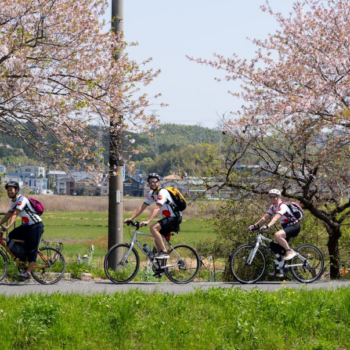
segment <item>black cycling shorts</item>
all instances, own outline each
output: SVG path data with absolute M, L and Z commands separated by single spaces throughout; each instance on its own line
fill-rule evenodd
M 31 225 L 22 225 L 17 227 L 9 233 L 9 238 L 12 239 L 25 240 L 24 247 L 26 252 L 28 256 L 28 262 L 35 262 L 37 258 L 37 252 L 41 239 L 41 237 L 44 231 L 44 226 L 42 222 Z
M 161 228 L 159 231 L 161 235 L 166 236 L 171 232 L 179 232 L 180 230 L 179 224 L 180 225 L 182 221 L 182 217 L 167 217 L 158 221 L 159 225 L 160 223 Z
M 288 226 L 284 228 L 283 229 L 286 234 L 286 239 L 288 242 L 291 238 L 296 237 L 297 237 L 301 230 L 299 222 L 296 223 Z

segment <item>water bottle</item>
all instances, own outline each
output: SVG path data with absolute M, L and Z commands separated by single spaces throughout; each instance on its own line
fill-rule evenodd
M 143 247 L 143 249 L 145 252 L 149 257 L 153 257 L 153 254 L 150 248 L 147 244 L 144 244 Z

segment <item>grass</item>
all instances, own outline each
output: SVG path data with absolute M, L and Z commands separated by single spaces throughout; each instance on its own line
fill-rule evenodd
M 136 290 L 124 293 L 87 295 L 75 294 L 29 295 L 17 297 L 0 296 L 0 316 L 2 327 L 0 342 L 0 349 L 95 349 L 140 349 L 144 350 L 165 348 L 178 349 L 237 349 L 282 350 L 286 349 L 309 350 L 337 350 L 350 348 L 349 332 L 350 320 L 350 288 L 343 287 L 335 290 L 296 290 L 285 288 L 276 292 L 263 292 L 258 289 L 244 291 L 239 288 L 226 289 L 212 288 L 207 291 L 198 290 L 192 293 L 181 295 L 170 293 L 149 293 Z

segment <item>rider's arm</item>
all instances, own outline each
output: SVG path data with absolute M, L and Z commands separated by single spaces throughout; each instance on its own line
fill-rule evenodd
M 279 222 L 279 218 L 280 219 L 282 215 L 277 213 L 272 219 L 268 225 L 266 226 L 270 227 L 274 225 L 278 220 Z
M 0 222 L 1 227 L 3 223 L 7 222 L 12 215 L 12 212 L 7 212 L 4 216 L 0 221 Z
M 159 212 L 161 208 L 161 205 L 160 204 L 156 204 L 156 205 L 151 214 L 148 220 L 141 223 L 145 224 L 143 225 L 148 225 Z
M 135 211 L 135 212 L 132 216 L 124 221 L 125 222 L 126 222 L 130 220 L 132 220 L 142 213 L 148 206 L 148 204 L 144 203 Z
M 253 225 L 259 227 L 262 223 L 266 222 L 271 216 L 270 214 L 266 213 L 258 222 Z
M 3 227 L 5 228 L 3 229 L 7 230 L 14 224 L 21 210 L 15 209 L 13 213 L 9 212 L 8 212 L 0 222 L 1 224 L 8 220 L 4 220 L 5 217 L 10 218 L 10 221 L 8 225 Z

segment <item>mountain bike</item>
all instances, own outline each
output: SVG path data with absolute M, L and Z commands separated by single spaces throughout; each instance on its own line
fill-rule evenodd
M 143 247 L 136 237 L 140 236 L 153 237 L 151 234 L 145 233 L 139 231 L 140 226 L 140 222 L 136 221 L 130 221 L 126 224 L 135 227 L 135 229 L 130 243 L 117 244 L 110 248 L 105 257 L 104 264 L 104 270 L 108 278 L 114 283 L 127 283 L 134 279 L 140 267 L 140 258 L 138 252 L 135 248 L 135 245 L 139 247 L 151 265 L 154 273 L 159 276 L 165 274 L 170 281 L 180 284 L 184 284 L 192 281 L 198 273 L 201 265 L 200 259 L 195 249 L 189 245 L 183 244 L 172 246 L 170 242 L 163 237 L 169 258 L 160 260 L 155 259 L 155 251 L 152 251 L 145 243 Z
M 230 267 L 232 275 L 241 283 L 254 283 L 262 278 L 266 270 L 266 256 L 271 256 L 276 270 L 284 274 L 290 272 L 297 281 L 304 283 L 310 283 L 315 281 L 320 278 L 324 270 L 324 258 L 322 252 L 315 246 L 311 244 L 302 244 L 293 250 L 298 254 L 289 261 L 285 261 L 283 254 L 275 253 L 272 248 L 277 246 L 282 247 L 271 239 L 264 236 L 260 233 L 258 233 L 255 240 L 255 244 L 247 244 L 240 246 L 234 250 L 229 260 Z M 268 247 L 263 241 L 270 243 Z M 262 251 L 260 247 L 264 248 Z
M 56 248 L 50 247 L 46 241 L 46 246 L 38 248 L 38 253 L 37 260 L 33 269 L 31 272 L 32 277 L 40 284 L 48 285 L 56 283 L 61 280 L 65 272 L 66 263 L 64 257 L 61 252 L 62 248 L 61 244 Z M 0 281 L 4 279 L 8 271 L 9 264 L 11 257 L 17 265 L 19 272 L 26 270 L 28 263 L 26 255 L 23 247 L 25 241 L 15 239 L 7 242 L 6 237 L 3 237 L 3 232 L 0 232 Z M 13 244 L 10 249 L 9 244 Z M 18 253 L 13 253 L 14 249 Z

